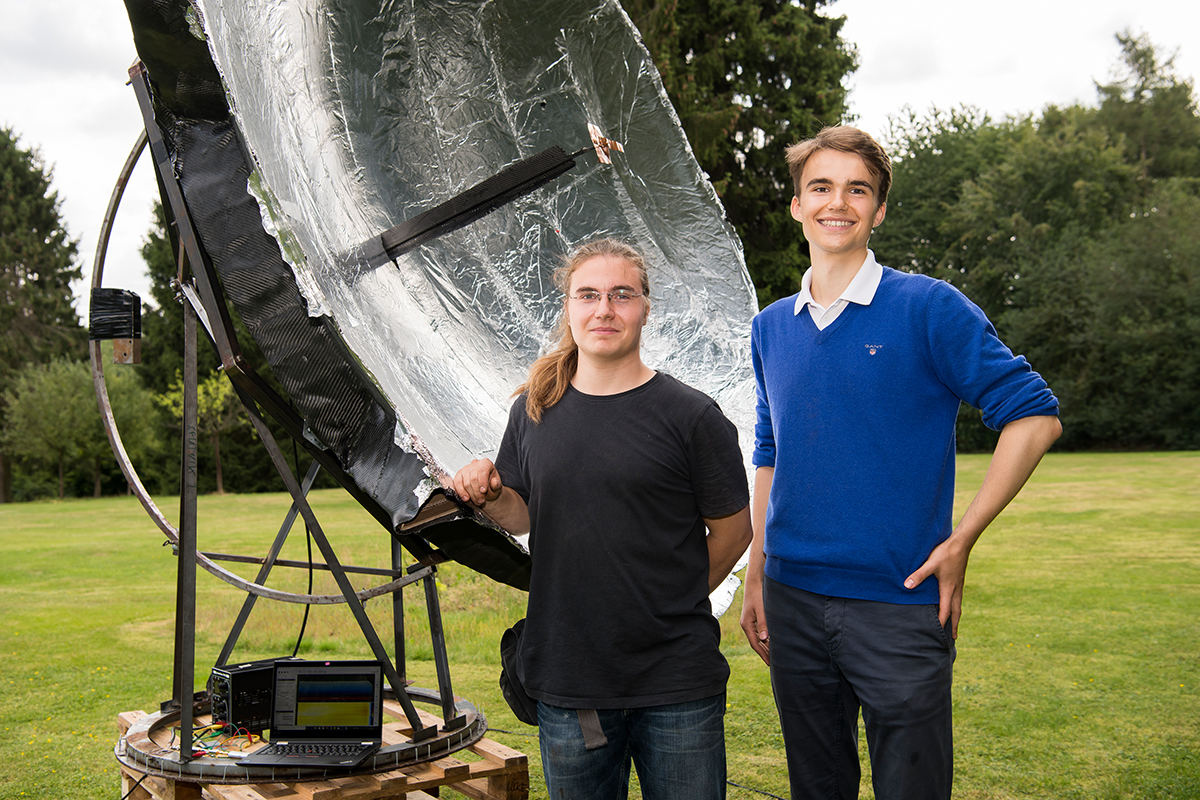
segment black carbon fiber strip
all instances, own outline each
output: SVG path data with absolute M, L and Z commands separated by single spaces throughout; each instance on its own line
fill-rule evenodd
M 533 191 L 576 166 L 573 157 L 555 145 L 507 168 L 454 197 L 384 232 L 379 238 L 388 259 L 392 260 L 424 243 L 471 223 L 517 198 Z

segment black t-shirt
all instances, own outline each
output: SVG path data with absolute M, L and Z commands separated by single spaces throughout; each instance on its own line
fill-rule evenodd
M 513 404 L 496 463 L 505 485 L 517 491 L 530 506 L 532 572 L 526 623 L 521 644 L 521 677 L 530 696 L 554 705 L 571 708 L 634 708 L 685 702 L 722 693 L 730 670 L 719 650 L 720 631 L 708 599 L 708 558 L 704 518 L 725 517 L 747 506 L 749 493 L 736 429 L 711 398 L 661 372 L 640 387 L 614 396 L 588 396 L 572 388 L 534 424 L 526 415 L 524 395 Z

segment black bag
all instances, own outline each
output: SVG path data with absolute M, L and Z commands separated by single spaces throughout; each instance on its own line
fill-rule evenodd
M 527 695 L 518 677 L 517 664 L 518 645 L 525 621 L 521 619 L 503 633 L 500 642 L 501 671 L 499 679 L 499 684 L 506 701 L 519 721 L 533 726 L 537 725 L 537 703 Z

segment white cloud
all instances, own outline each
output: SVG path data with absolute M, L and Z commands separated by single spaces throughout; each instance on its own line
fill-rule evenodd
M 1002 3 L 967 3 L 936 0 L 835 0 L 825 12 L 848 17 L 842 35 L 858 46 L 861 68 L 849 81 L 851 106 L 863 128 L 879 136 L 885 131 L 887 118 L 906 104 L 919 111 L 969 104 L 979 107 L 996 117 L 1038 112 L 1048 104 L 1095 103 L 1095 81 L 1108 81 L 1121 52 L 1114 36 L 1125 29 L 1147 33 L 1165 56 L 1180 48 L 1179 70 L 1185 77 L 1200 74 L 1200 43 L 1192 44 L 1191 33 L 1200 28 L 1200 5 L 1179 0 L 1147 0 L 1136 5 L 1119 0 L 1072 0 L 1068 1 L 1012 0 Z
M 86 279 L 76 288 L 78 311 L 85 317 L 97 239 L 116 179 L 141 129 L 141 116 L 126 72 L 137 56 L 122 0 L 0 0 L 0 19 L 5 20 L 0 37 L 0 124 L 13 129 L 24 148 L 37 148 L 53 172 L 52 187 L 58 192 L 68 233 L 80 241 L 79 252 Z M 131 289 L 148 297 L 148 284 L 139 250 L 151 222 L 150 209 L 158 193 L 148 164 L 140 164 L 124 197 L 109 246 L 104 285 Z

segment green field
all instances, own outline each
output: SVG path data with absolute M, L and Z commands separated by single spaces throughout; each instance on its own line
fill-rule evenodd
M 1200 453 L 1049 454 L 1025 490 L 985 535 L 971 559 L 955 679 L 957 798 L 1200 798 Z M 171 695 L 175 562 L 169 547 L 133 497 L 0 506 L 0 798 L 119 798 L 119 781 L 112 753 L 119 711 L 152 710 Z M 497 740 L 530 754 L 532 798 L 544 797 L 533 730 L 515 721 L 498 692 L 496 646 L 502 629 L 523 614 L 524 596 L 453 564 L 438 574 L 455 689 L 485 712 Z M 732 666 L 727 723 L 730 798 L 786 797 L 786 773 L 766 669 L 745 644 L 736 620 L 741 598 L 723 619 L 723 648 Z M 200 498 L 200 548 L 262 556 L 289 503 L 282 495 L 227 495 Z M 316 492 L 312 502 L 343 563 L 387 566 L 388 536 L 341 491 Z M 201 687 L 243 598 L 235 589 L 200 570 L 197 594 L 197 679 Z M 292 653 L 303 607 L 261 601 L 233 658 L 239 661 Z M 301 654 L 343 657 L 368 656 L 368 649 L 345 607 L 313 607 Z M 408 590 L 406 619 L 409 675 L 424 686 L 436 687 L 421 594 Z M 959 458 L 960 509 L 983 477 L 985 457 Z M 366 606 L 387 642 L 392 604 L 379 598 Z M 303 591 L 306 573 L 278 570 L 273 586 Z M 304 558 L 302 531 L 289 542 L 284 558 Z M 333 592 L 332 581 L 317 574 L 316 592 Z M 178 500 L 164 497 L 162 504 L 174 518 Z M 861 796 L 871 797 L 868 775 Z

